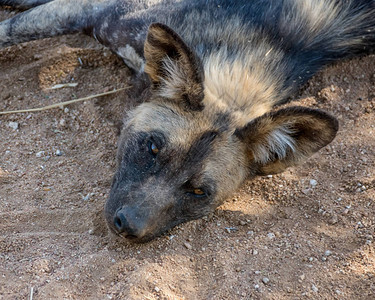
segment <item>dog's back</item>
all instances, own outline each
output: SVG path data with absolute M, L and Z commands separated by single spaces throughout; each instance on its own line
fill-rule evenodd
M 1 0 L 0 4 L 25 8 L 51 2 L 20 14 L 11 19 L 0 23 L 0 48 L 29 40 L 82 31 L 92 36 L 121 56 L 130 67 L 138 72 L 143 72 L 144 58 L 143 47 L 149 24 L 156 22 L 166 24 L 182 37 L 189 47 L 193 48 L 197 54 L 204 62 L 214 81 L 220 86 L 225 78 L 237 75 L 228 73 L 229 69 L 257 77 L 248 81 L 263 82 L 259 88 L 272 93 L 271 105 L 285 101 L 287 97 L 324 65 L 335 60 L 371 51 L 375 46 L 374 19 L 375 4 L 373 0 L 340 1 L 322 0 L 311 0 L 307 1 L 291 0 L 250 1 L 244 0 L 209 1 L 203 0 L 186 1 L 164 0 L 133 1 L 110 0 L 80 1 L 58 0 Z M 221 67 L 220 62 L 225 58 L 231 58 L 231 65 Z M 253 96 L 243 97 L 249 90 L 243 90 L 241 94 L 243 105 Z M 273 85 L 274 92 L 264 85 Z

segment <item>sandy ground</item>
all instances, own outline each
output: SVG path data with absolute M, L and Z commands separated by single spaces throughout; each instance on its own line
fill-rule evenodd
M 126 96 L 126 91 L 78 104 L 37 113 L 14 114 L 0 117 L 0 299 L 26 299 L 32 295 L 34 299 L 365 299 L 375 298 L 375 169 L 375 57 L 371 56 L 335 65 L 318 74 L 300 94 L 297 104 L 321 108 L 331 112 L 339 118 L 341 128 L 335 141 L 304 164 L 277 176 L 260 178 L 247 183 L 213 214 L 200 220 L 181 225 L 151 243 L 140 245 L 128 244 L 108 233 L 102 214 L 114 170 L 118 120 L 133 101 Z M 75 35 L 29 43 L 0 50 L 0 111 L 37 107 L 98 93 L 126 86 L 130 72 L 119 59 L 87 37 Z M 58 83 L 79 83 L 76 87 L 47 90 Z M 8 11 L 0 11 L 0 20 L 12 16 Z

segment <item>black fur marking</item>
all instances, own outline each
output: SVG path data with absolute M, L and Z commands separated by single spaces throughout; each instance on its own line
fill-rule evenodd
M 209 131 L 205 132 L 198 138 L 196 140 L 192 145 L 189 150 L 184 160 L 183 166 L 186 167 L 191 168 L 195 168 L 210 154 L 213 142 L 217 136 L 219 134 L 215 131 Z
M 166 144 L 166 140 L 163 134 L 157 131 L 149 133 L 145 132 L 140 132 L 128 138 L 126 145 L 120 150 L 122 155 L 118 171 L 113 183 L 115 189 L 119 183 L 129 181 L 135 183 L 140 183 L 145 180 L 146 180 L 149 174 L 158 174 L 161 168 L 160 164 L 157 164 L 158 157 L 153 156 L 149 152 L 148 144 L 151 140 L 156 144 L 160 151 L 163 151 L 164 145 Z
M 221 113 L 217 115 L 215 120 L 213 124 L 214 124 L 214 128 L 217 128 L 218 132 L 224 132 L 228 130 L 230 126 L 231 120 L 231 116 L 229 112 L 224 112 L 226 113 Z

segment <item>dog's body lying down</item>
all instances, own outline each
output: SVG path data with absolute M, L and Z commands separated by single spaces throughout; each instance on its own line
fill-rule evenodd
M 366 0 L 268 0 L 163 0 L 102 1 L 38 0 L 0 1 L 0 5 L 8 5 L 28 10 L 0 23 L 0 48 L 26 41 L 81 31 L 93 37 L 119 55 L 134 72 L 134 76 L 148 91 L 144 102 L 126 115 L 118 145 L 118 165 L 105 211 L 110 228 L 127 238 L 139 242 L 148 241 L 179 223 L 203 216 L 216 208 L 249 177 L 278 173 L 301 162 L 332 141 L 338 129 L 337 119 L 322 111 L 299 107 L 271 110 L 275 106 L 287 102 L 290 96 L 318 70 L 328 63 L 373 51 L 375 42 L 375 1 Z

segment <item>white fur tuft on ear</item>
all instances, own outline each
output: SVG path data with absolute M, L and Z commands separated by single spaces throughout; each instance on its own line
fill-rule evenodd
M 163 60 L 163 69 L 165 73 L 163 77 L 159 77 L 160 83 L 159 90 L 156 92 L 161 96 L 170 99 L 175 99 L 183 92 L 185 87 L 187 83 L 187 74 L 184 73 L 184 71 L 178 64 L 168 57 Z
M 315 153 L 333 140 L 338 129 L 338 121 L 333 117 L 323 111 L 301 107 L 288 107 L 279 110 L 270 112 L 251 121 L 243 128 L 236 130 L 235 136 L 238 137 L 245 147 L 245 154 L 249 162 L 249 166 L 254 166 L 254 172 L 259 175 L 276 174 L 282 172 L 289 167 L 297 165 Z
M 269 134 L 268 134 L 263 143 L 259 143 L 254 147 L 253 152 L 255 162 L 264 164 L 275 159 L 284 159 L 287 155 L 288 151 L 294 152 L 296 149 L 296 143 L 291 135 L 296 131 L 286 125 L 273 129 Z

